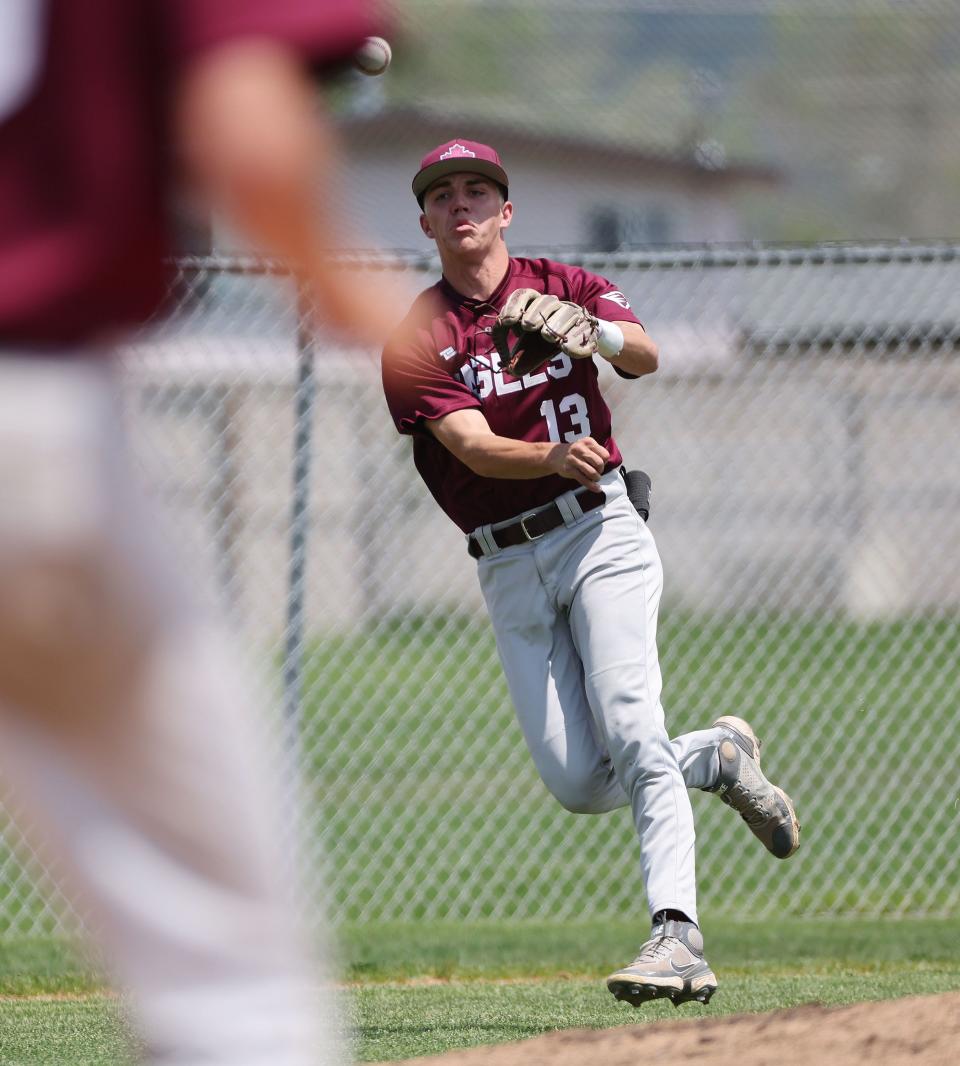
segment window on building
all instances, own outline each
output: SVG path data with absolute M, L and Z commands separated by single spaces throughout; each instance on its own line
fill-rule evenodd
M 587 237 L 590 248 L 599 251 L 608 252 L 639 245 L 662 244 L 669 242 L 674 236 L 670 213 L 660 205 L 652 205 L 640 208 L 611 204 L 606 204 L 594 207 L 587 217 Z

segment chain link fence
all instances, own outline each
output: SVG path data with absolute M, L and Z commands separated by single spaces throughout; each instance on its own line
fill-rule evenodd
M 649 471 L 654 487 L 651 523 L 666 567 L 661 642 L 668 726 L 675 733 L 704 726 L 724 712 L 746 716 L 764 741 L 765 766 L 794 797 L 804 826 L 802 850 L 787 863 L 776 863 L 716 797 L 694 793 L 701 905 L 707 915 L 947 915 L 960 905 L 960 739 L 955 728 L 960 672 L 960 246 L 904 243 L 866 246 L 706 247 L 578 257 L 622 288 L 663 350 L 660 372 L 628 383 L 601 367 L 617 438 L 629 464 Z M 327 905 L 337 921 L 596 917 L 637 913 L 640 884 L 637 847 L 628 811 L 592 818 L 562 811 L 538 781 L 513 718 L 464 539 L 437 508 L 413 470 L 409 441 L 395 434 L 383 400 L 376 353 L 340 348 L 308 333 L 289 282 L 278 267 L 257 260 L 197 259 L 181 263 L 173 314 L 123 353 L 129 424 L 137 455 L 184 554 L 200 560 L 245 649 L 275 681 L 273 710 L 295 747 L 311 801 L 305 841 L 308 858 L 323 855 Z M 9 851 L 0 856 L 0 930 L 21 934 L 59 931 L 59 922 Z M 436 280 L 438 263 L 425 259 L 359 264 L 406 272 L 418 288 Z

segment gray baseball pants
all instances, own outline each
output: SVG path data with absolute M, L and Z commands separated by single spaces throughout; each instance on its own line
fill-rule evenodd
M 155 535 L 156 515 L 141 503 L 120 430 L 116 382 L 106 362 L 81 356 L 21 358 L 0 352 L 0 766 L 0 786 L 27 839 L 48 861 L 124 991 L 143 1041 L 166 1066 L 327 1066 L 342 1062 L 330 993 L 321 987 L 301 921 L 282 829 L 289 821 L 261 717 L 250 701 L 260 682 L 248 676 L 219 630 L 192 601 L 193 578 Z
M 601 813 L 630 804 L 641 848 L 641 867 L 650 913 L 672 907 L 697 920 L 693 815 L 687 789 L 713 785 L 719 771 L 717 730 L 707 729 L 669 739 L 660 698 L 662 683 L 656 641 L 663 573 L 653 536 L 630 502 L 621 476 L 611 471 L 600 482 L 607 498 L 601 507 L 582 513 L 573 490 L 562 497 L 568 523 L 536 540 L 479 558 L 478 573 L 505 675 L 523 735 L 544 784 L 566 809 L 578 813 Z

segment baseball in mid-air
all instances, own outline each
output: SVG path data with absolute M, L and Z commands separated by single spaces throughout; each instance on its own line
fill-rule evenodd
M 389 67 L 392 57 L 392 52 L 390 44 L 380 36 L 367 37 L 362 46 L 354 53 L 353 60 L 355 67 L 363 73 L 370 76 L 377 76 L 383 74 Z

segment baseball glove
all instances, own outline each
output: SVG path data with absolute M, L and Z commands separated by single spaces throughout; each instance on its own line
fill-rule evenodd
M 529 288 L 522 288 L 510 294 L 492 330 L 492 338 L 500 357 L 502 368 L 517 377 L 534 372 L 561 350 L 574 358 L 589 358 L 597 352 L 598 319 L 581 306 Z

